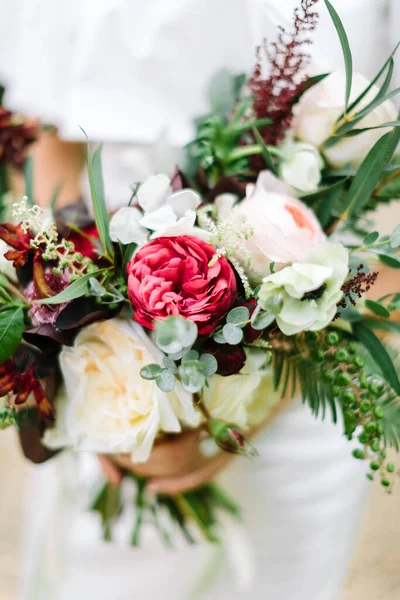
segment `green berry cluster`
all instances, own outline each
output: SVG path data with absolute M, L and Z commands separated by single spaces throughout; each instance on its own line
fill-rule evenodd
M 317 333 L 307 334 L 307 345 L 311 348 L 312 356 L 320 365 L 320 372 L 323 380 L 328 384 L 330 392 L 342 410 L 346 437 L 351 441 L 356 433 L 361 447 L 353 450 L 353 456 L 358 459 L 369 460 L 371 472 L 367 474 L 369 479 L 374 479 L 375 474 L 379 473 L 382 486 L 390 489 L 392 482 L 391 475 L 396 471 L 393 463 L 386 463 L 386 445 L 382 421 L 384 416 L 384 411 L 380 402 L 387 392 L 387 387 L 385 383 L 365 374 L 363 358 L 358 354 L 354 343 L 345 339 L 336 331 L 331 331 L 327 333 Z

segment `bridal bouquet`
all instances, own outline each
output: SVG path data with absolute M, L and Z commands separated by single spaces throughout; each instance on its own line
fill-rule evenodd
M 377 264 L 399 269 L 400 224 L 390 236 L 381 236 L 371 228 L 370 216 L 378 204 L 400 197 L 400 161 L 395 151 L 400 137 L 400 122 L 391 99 L 400 89 L 388 92 L 394 65 L 392 54 L 371 84 L 352 70 L 351 52 L 341 21 L 330 2 L 325 0 L 342 43 L 346 72 L 306 76 L 308 35 L 317 25 L 316 0 L 303 0 L 295 13 L 292 33 L 280 29 L 277 41 L 259 49 L 259 63 L 250 77 L 219 73 L 211 85 L 212 112 L 196 121 L 197 137 L 188 145 L 186 164 L 170 178 L 161 173 L 135 186 L 124 207 L 109 216 L 101 171 L 101 147 L 87 155 L 94 218 L 75 205 L 51 215 L 25 198 L 13 206 L 12 221 L 0 224 L 0 396 L 6 397 L 0 417 L 3 428 L 24 418 L 20 408 L 32 394 L 42 417 L 49 422 L 43 442 L 51 447 L 113 454 L 128 453 L 134 462 L 146 462 L 157 439 L 189 429 L 202 428 L 221 450 L 254 457 L 258 454 L 246 438 L 265 422 L 273 406 L 282 398 L 299 394 L 315 415 L 342 414 L 346 437 L 359 439 L 353 457 L 370 462 L 369 479 L 377 478 L 390 491 L 396 467 L 386 459 L 387 447 L 400 448 L 400 382 L 391 353 L 374 331 L 400 331 L 392 313 L 400 309 L 400 293 L 392 292 L 377 300 L 363 298 L 378 278 Z M 135 542 L 144 512 L 165 508 L 190 540 L 187 521 L 194 518 L 208 539 L 215 539 L 218 509 L 238 514 L 237 506 L 213 484 L 177 497 L 155 497 L 146 491 L 146 481 L 137 478 Z M 109 536 L 110 520 L 123 508 L 118 491 L 106 485 L 95 502 Z M 54 405 L 44 392 L 43 377 L 58 372 L 63 382 Z

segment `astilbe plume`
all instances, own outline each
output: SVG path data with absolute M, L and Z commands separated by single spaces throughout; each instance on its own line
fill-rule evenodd
M 313 42 L 306 35 L 317 27 L 318 13 L 313 10 L 318 0 L 301 0 L 301 5 L 294 10 L 293 29 L 289 32 L 280 26 L 277 41 L 273 42 L 264 41 L 263 45 L 257 49 L 257 57 L 258 61 L 252 76 L 249 81 L 249 87 L 254 97 L 253 106 L 254 113 L 256 118 L 271 118 L 274 124 L 261 128 L 260 132 L 266 144 L 275 145 L 283 139 L 293 117 L 293 107 L 300 93 L 305 89 L 307 78 L 304 72 L 310 57 L 305 51 L 305 47 Z M 262 62 L 262 52 L 264 52 L 269 72 L 264 76 Z
M 362 271 L 365 265 L 361 264 L 357 268 L 357 273 L 352 277 L 346 281 L 342 287 L 343 297 L 341 301 L 339 302 L 338 307 L 344 309 L 348 306 L 349 303 L 354 306 L 357 304 L 355 298 L 361 299 L 364 294 L 369 291 L 371 287 L 376 281 L 378 276 L 378 272 L 367 273 Z M 349 273 L 351 275 L 351 269 Z M 341 315 L 338 314 L 337 317 Z

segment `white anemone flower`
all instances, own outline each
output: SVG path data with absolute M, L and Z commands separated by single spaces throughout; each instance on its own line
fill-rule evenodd
M 163 236 L 197 235 L 197 228 L 195 227 L 196 211 L 201 202 L 199 194 L 192 190 L 185 189 L 174 192 L 171 187 L 170 180 L 166 175 L 158 174 L 147 179 L 139 188 L 136 197 L 140 209 L 136 207 L 123 207 L 112 218 L 110 224 L 110 236 L 113 241 L 118 241 L 125 245 L 134 243 L 140 246 L 146 242 L 150 233 L 150 240 Z

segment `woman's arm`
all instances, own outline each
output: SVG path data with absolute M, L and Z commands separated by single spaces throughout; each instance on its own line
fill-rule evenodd
M 76 202 L 80 197 L 80 178 L 84 162 L 84 146 L 79 143 L 66 142 L 60 139 L 56 132 L 47 132 L 41 134 L 39 139 L 32 148 L 34 176 L 35 201 L 42 207 L 48 206 L 56 189 L 60 186 L 60 191 L 57 203 L 58 208 Z M 24 188 L 23 177 L 16 173 L 13 179 L 13 188 L 17 196 L 23 194 Z

